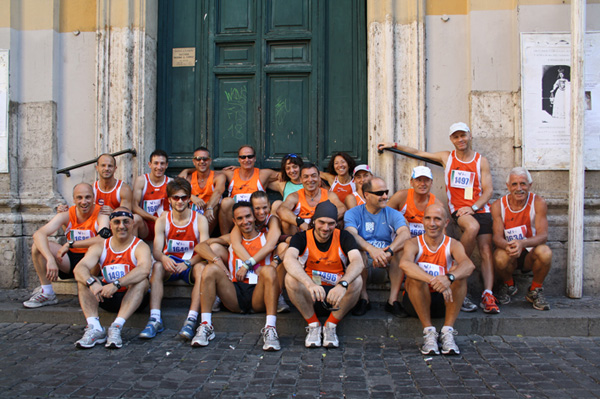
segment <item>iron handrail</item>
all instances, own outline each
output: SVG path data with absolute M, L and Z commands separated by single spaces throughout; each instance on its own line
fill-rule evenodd
M 94 158 L 94 159 L 73 165 L 69 167 L 60 169 L 55 172 L 58 174 L 64 173 L 68 177 L 70 177 L 70 171 L 90 164 L 96 163 L 99 157 Z M 129 153 L 136 157 L 137 153 L 136 149 L 132 148 L 120 151 L 110 154 L 110 155 L 114 157 L 125 154 Z
M 438 166 L 443 167 L 443 164 L 439 162 L 426 157 L 424 157 L 413 154 L 394 148 L 384 148 L 379 150 L 378 151 L 379 154 L 382 154 L 384 150 L 388 151 L 409 157 L 422 161 L 433 164 Z

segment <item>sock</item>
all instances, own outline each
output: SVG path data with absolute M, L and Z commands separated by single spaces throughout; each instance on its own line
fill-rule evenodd
M 155 319 L 156 321 L 160 321 L 161 319 L 161 310 L 159 309 L 152 309 L 151 308 L 150 317 Z
M 212 325 L 212 313 L 201 313 L 201 322 L 203 323 L 207 323 L 208 325 Z
M 514 286 L 514 280 L 512 277 L 508 280 L 505 280 L 504 283 L 508 286 Z
M 492 291 L 491 290 L 487 290 L 487 289 L 483 291 L 482 296 L 482 297 L 487 293 L 491 295 L 493 295 Z
M 541 288 L 542 286 L 542 284 L 534 282 L 533 280 L 532 283 L 529 289 L 530 291 L 535 289 L 537 288 Z
M 52 284 L 48 284 L 50 285 L 41 285 L 43 294 L 54 295 L 53 287 Z
M 121 317 L 117 317 L 111 325 L 111 327 L 115 327 L 122 328 L 124 325 L 126 321 L 125 319 Z
M 308 319 L 306 319 L 307 322 L 310 326 L 311 324 L 314 326 L 320 324 L 318 319 L 316 315 L 316 314 L 312 313 L 314 314 Z M 316 323 L 317 324 L 314 324 L 312 323 Z
M 443 334 L 447 332 L 451 332 L 454 331 L 453 327 L 451 326 L 443 326 L 441 330 L 442 335 Z
M 199 313 L 196 311 L 190 310 L 188 313 L 188 314 L 187 318 L 196 321 L 198 317 Z
M 276 322 L 277 316 L 275 315 L 267 315 L 266 318 L 266 322 L 265 327 L 269 326 L 274 327 L 276 327 Z
M 87 317 L 86 320 L 88 325 L 92 326 L 93 329 L 100 330 L 101 332 L 102 328 L 102 327 L 99 320 L 99 317 Z
M 335 327 L 341 321 L 337 319 L 336 319 L 333 314 L 334 313 L 330 313 L 330 314 L 327 320 L 326 319 L 326 323 L 330 323 L 334 325 Z
M 435 332 L 436 332 L 436 328 L 433 326 L 428 326 L 430 327 L 425 327 L 423 331 L 423 333 L 424 335 L 432 331 Z

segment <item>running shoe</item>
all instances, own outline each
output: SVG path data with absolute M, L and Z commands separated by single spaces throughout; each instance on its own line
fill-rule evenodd
M 385 311 L 390 313 L 395 316 L 400 318 L 404 318 L 408 317 L 408 315 L 402 306 L 399 301 L 394 301 L 393 304 L 386 302 L 384 308 Z
M 352 314 L 356 316 L 361 316 L 365 314 L 371 309 L 371 305 L 369 301 L 365 299 L 361 298 L 360 298 L 355 306 L 352 311 Z
M 465 296 L 465 298 L 463 301 L 463 303 L 460 310 L 464 312 L 472 312 L 476 311 L 477 307 L 478 306 L 474 304 L 468 296 Z
M 323 347 L 330 348 L 339 348 L 339 342 L 338 337 L 336 333 L 336 326 L 332 326 L 329 322 L 323 328 L 323 339 L 322 343 Z
M 305 347 L 312 348 L 321 347 L 322 343 L 321 337 L 322 331 L 322 325 L 314 326 L 314 327 L 310 325 L 306 327 L 307 335 L 305 341 Z
M 111 349 L 120 349 L 122 346 L 121 329 L 122 328 L 114 326 L 110 326 L 108 330 L 108 337 L 106 342 L 105 347 Z
M 431 330 L 423 332 L 424 342 L 420 352 L 424 355 L 439 355 L 438 337 L 438 333 L 435 329 L 431 329 Z
M 178 334 L 183 338 L 187 340 L 191 340 L 194 336 L 194 332 L 196 324 L 196 320 L 194 319 L 188 318 L 184 323 L 181 329 Z
M 496 314 L 500 313 L 500 310 L 497 304 L 497 301 L 495 297 L 491 294 L 486 292 L 482 295 L 480 306 L 486 314 L 487 313 L 492 314 Z
M 33 294 L 31 298 L 23 303 L 24 307 L 29 308 L 36 308 L 44 306 L 53 305 L 57 304 L 58 300 L 55 294 L 45 294 L 40 290 L 36 289 Z
M 86 326 L 84 334 L 82 338 L 75 342 L 76 348 L 87 349 L 91 348 L 97 344 L 102 344 L 106 342 L 107 338 L 106 330 L 103 328 L 100 330 L 94 328 L 90 325 Z
M 212 306 L 212 309 L 211 309 L 213 313 L 220 312 L 221 308 L 221 301 L 219 297 L 217 295 L 215 299 L 215 300 Z
M 502 285 L 498 291 L 495 296 L 500 304 L 507 304 L 511 302 L 511 297 L 515 295 L 518 291 L 516 285 L 512 285 L 510 286 L 506 284 L 502 284 Z
M 545 297 L 542 286 L 533 290 L 529 290 L 526 296 L 527 301 L 532 303 L 534 309 L 539 310 L 550 310 L 550 306 Z
M 281 349 L 280 344 L 277 333 L 275 327 L 267 326 L 261 330 L 262 337 L 264 342 L 263 349 L 265 351 L 278 351 Z
M 454 335 L 457 335 L 457 331 L 453 329 L 453 330 L 442 331 L 440 339 L 442 346 L 441 353 L 445 355 L 459 355 L 460 351 L 454 340 Z
M 139 335 L 139 338 L 146 339 L 151 339 L 155 337 L 160 332 L 164 331 L 164 326 L 161 320 L 157 320 L 151 317 L 146 326 Z
M 196 347 L 200 347 L 200 346 L 204 347 L 208 345 L 210 340 L 214 339 L 215 337 L 214 329 L 212 325 L 208 325 L 208 323 L 204 322 L 199 325 L 196 331 L 196 335 L 192 338 L 191 346 Z
M 277 313 L 289 313 L 290 311 L 290 307 L 286 302 L 283 296 L 284 295 L 280 295 L 278 300 L 277 309 Z

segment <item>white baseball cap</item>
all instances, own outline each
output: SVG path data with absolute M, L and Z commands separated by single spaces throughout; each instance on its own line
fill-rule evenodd
M 418 166 L 414 168 L 412 172 L 411 179 L 415 179 L 419 177 L 424 176 L 429 178 L 433 180 L 433 178 L 432 173 L 430 168 L 425 166 Z
M 353 175 L 354 175 L 359 171 L 364 171 L 368 172 L 372 174 L 371 168 L 366 164 L 360 164 L 354 168 Z
M 470 130 L 467 124 L 463 122 L 458 122 L 453 124 L 452 124 L 449 129 L 449 135 L 451 135 L 455 132 L 460 131 L 470 132 Z

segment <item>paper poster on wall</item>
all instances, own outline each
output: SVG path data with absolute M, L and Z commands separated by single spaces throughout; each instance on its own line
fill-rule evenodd
M 8 173 L 8 128 L 9 94 L 8 87 L 9 89 L 9 50 L 5 49 L 0 49 L 0 173 Z
M 570 34 L 545 33 L 521 33 L 522 123 L 523 149 L 523 163 L 526 168 L 534 170 L 565 170 L 569 168 L 570 158 L 570 121 L 571 99 Z M 600 159 L 597 155 L 600 148 L 600 32 L 586 33 L 584 86 L 585 98 L 585 165 L 587 169 L 600 170 Z

